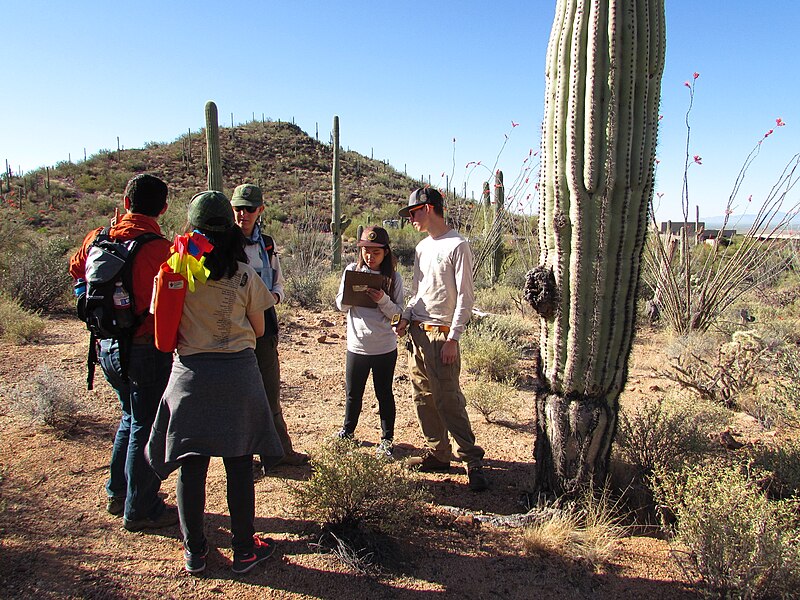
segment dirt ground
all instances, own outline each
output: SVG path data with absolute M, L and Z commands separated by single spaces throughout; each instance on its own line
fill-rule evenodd
M 553 558 L 529 557 L 521 552 L 520 529 L 478 523 L 471 515 L 524 513 L 519 500 L 530 478 L 531 425 L 528 390 L 509 400 L 510 411 L 502 424 L 491 424 L 469 409 L 478 442 L 485 448 L 491 489 L 478 495 L 467 491 L 465 471 L 459 464 L 450 473 L 423 475 L 433 498 L 418 533 L 396 541 L 397 559 L 377 576 L 356 575 L 331 555 L 318 551 L 313 525 L 293 515 L 286 482 L 309 477 L 310 467 L 282 467 L 256 482 L 256 530 L 278 541 L 277 554 L 245 577 L 232 575 L 224 473 L 220 460 L 213 459 L 207 486 L 206 529 L 212 549 L 206 572 L 197 578 L 184 572 L 179 527 L 130 534 L 121 527 L 121 520 L 106 514 L 104 484 L 119 410 L 117 400 L 98 368 L 95 391 L 85 391 L 86 333 L 77 319 L 53 318 L 43 342 L 20 346 L 0 344 L 0 477 L 0 598 L 264 598 L 638 598 L 693 598 L 697 594 L 671 559 L 667 542 L 643 535 L 624 538 L 612 563 L 599 572 Z M 280 347 L 284 412 L 297 449 L 312 450 L 339 429 L 344 411 L 345 324 L 342 314 L 293 311 L 284 324 Z M 79 424 L 66 435 L 32 424 L 13 409 L 11 399 L 31 389 L 31 376 L 44 365 L 66 379 L 82 399 Z M 396 434 L 398 458 L 421 453 L 423 444 L 413 410 L 405 363 L 401 356 L 394 384 L 398 411 Z M 635 349 L 627 395 L 652 393 L 654 383 L 651 364 L 658 355 L 657 340 L 645 338 Z M 356 435 L 366 447 L 379 442 L 378 416 L 373 412 L 374 398 L 369 391 Z M 168 503 L 175 504 L 175 474 L 161 486 Z

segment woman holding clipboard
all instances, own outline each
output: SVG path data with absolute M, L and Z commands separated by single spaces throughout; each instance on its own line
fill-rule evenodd
M 391 251 L 388 232 L 382 227 L 366 227 L 357 243 L 359 250 L 358 261 L 347 266 L 343 274 L 336 300 L 337 308 L 347 314 L 346 401 L 344 424 L 337 437 L 352 440 L 360 415 L 366 383 L 371 370 L 375 393 L 378 401 L 382 434 L 377 449 L 378 456 L 392 457 L 395 419 L 396 412 L 392 386 L 397 356 L 397 337 L 391 325 L 392 317 L 403 311 L 403 283 L 401 275 L 396 271 L 396 259 Z

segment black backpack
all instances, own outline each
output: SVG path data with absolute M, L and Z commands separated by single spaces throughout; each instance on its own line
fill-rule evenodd
M 97 353 L 97 341 L 107 339 L 118 340 L 121 368 L 123 380 L 127 380 L 127 370 L 133 335 L 147 315 L 147 310 L 137 310 L 134 302 L 132 268 L 133 261 L 138 251 L 144 244 L 161 236 L 151 232 L 145 233 L 131 240 L 117 240 L 110 236 L 110 228 L 106 227 L 99 232 L 88 248 L 85 269 L 86 290 L 77 299 L 77 313 L 90 332 L 90 342 L 87 360 L 88 373 L 87 380 L 88 389 L 92 390 L 95 366 L 98 362 Z M 130 310 L 121 315 L 115 309 L 113 296 L 119 282 L 128 295 Z

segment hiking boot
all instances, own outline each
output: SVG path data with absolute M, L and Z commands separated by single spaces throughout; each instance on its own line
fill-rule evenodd
M 178 522 L 178 514 L 176 508 L 167 506 L 158 518 L 148 518 L 137 520 L 130 520 L 123 517 L 123 525 L 126 530 L 132 532 L 137 532 L 146 529 L 157 529 L 167 527 L 174 525 Z
M 106 509 L 108 513 L 112 515 L 117 517 L 122 516 L 124 512 L 126 496 L 114 496 L 108 498 L 107 503 Z
M 253 551 L 249 553 L 234 553 L 234 558 L 232 568 L 233 572 L 239 574 L 247 573 L 260 563 L 267 559 L 274 553 L 275 547 L 275 542 L 267 538 L 264 539 L 254 536 L 254 544 Z
M 376 447 L 376 453 L 379 458 L 384 458 L 393 459 L 393 441 L 390 439 L 381 439 L 380 443 Z
M 278 464 L 278 465 L 295 466 L 301 466 L 307 464 L 309 461 L 309 456 L 304 453 L 296 451 L 291 451 L 284 456 Z
M 406 464 L 408 468 L 418 470 L 421 472 L 444 472 L 450 470 L 450 461 L 444 462 L 435 457 L 432 452 L 428 452 L 421 457 L 412 457 L 408 459 Z
M 185 563 L 184 567 L 186 571 L 193 574 L 197 574 L 205 570 L 206 566 L 206 559 L 209 551 L 207 543 L 202 552 L 196 553 L 191 551 L 184 545 L 184 555 Z
M 489 482 L 481 466 L 475 466 L 468 469 L 468 484 L 471 491 L 477 492 L 486 490 L 489 486 Z

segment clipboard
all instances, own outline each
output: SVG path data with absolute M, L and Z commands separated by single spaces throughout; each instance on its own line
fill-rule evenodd
M 354 306 L 370 307 L 371 308 L 377 307 L 377 303 L 371 300 L 366 293 L 366 288 L 382 289 L 384 281 L 384 276 L 380 274 L 365 272 L 361 271 L 347 270 L 344 276 L 344 286 L 342 300 L 342 304 Z

